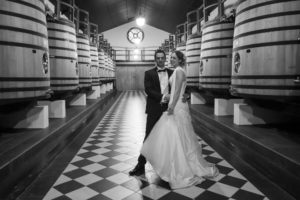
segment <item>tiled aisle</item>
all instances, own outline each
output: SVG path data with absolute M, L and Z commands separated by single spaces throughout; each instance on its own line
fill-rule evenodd
M 146 166 L 146 175 L 139 177 L 132 177 L 128 176 L 128 172 L 135 166 L 144 135 L 146 114 L 144 113 L 145 107 L 145 98 L 143 92 L 133 91 L 123 93 L 114 105 L 103 118 L 73 159 L 68 165 L 44 198 L 45 200 L 52 199 L 59 200 L 66 199 L 81 200 L 85 199 L 94 200 L 103 200 L 110 199 L 119 200 L 123 199 L 130 200 L 153 199 L 184 200 L 188 199 L 211 200 L 221 200 L 225 199 L 236 200 L 266 200 L 266 197 L 207 144 L 199 138 L 199 142 L 203 145 L 203 153 L 208 161 L 215 163 L 220 170 L 220 174 L 216 179 L 206 180 L 199 185 L 184 189 L 174 190 L 170 190 L 168 184 L 160 180 L 148 163 Z

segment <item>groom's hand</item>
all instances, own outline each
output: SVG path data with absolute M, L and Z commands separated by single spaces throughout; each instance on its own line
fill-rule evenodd
M 189 94 L 183 94 L 182 101 L 184 103 L 188 101 L 190 97 Z

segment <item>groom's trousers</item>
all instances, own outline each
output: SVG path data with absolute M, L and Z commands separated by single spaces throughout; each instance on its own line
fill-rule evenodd
M 161 104 L 162 109 L 161 112 L 153 113 L 149 113 L 147 114 L 146 129 L 144 140 L 145 141 L 149 135 L 151 131 L 156 123 L 160 118 L 163 112 L 167 110 L 168 106 L 168 103 L 163 103 L 165 104 Z M 145 165 L 146 163 L 147 162 L 145 157 L 141 154 L 140 155 L 138 158 L 138 164 L 141 165 Z

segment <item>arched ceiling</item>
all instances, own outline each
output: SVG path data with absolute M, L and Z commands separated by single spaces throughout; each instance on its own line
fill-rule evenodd
M 140 14 L 144 15 L 146 19 L 147 24 L 156 28 L 166 31 L 170 33 L 175 33 L 177 25 L 185 22 L 187 18 L 186 16 L 187 12 L 197 9 L 202 3 L 202 0 L 75 0 L 75 4 L 81 9 L 88 11 L 90 16 L 90 22 L 97 24 L 99 28 L 99 32 L 103 32 L 105 31 L 119 26 L 132 21 Z

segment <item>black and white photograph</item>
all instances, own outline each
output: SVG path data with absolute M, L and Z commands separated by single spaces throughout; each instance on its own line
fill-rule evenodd
M 0 200 L 300 200 L 300 0 L 0 0 Z

